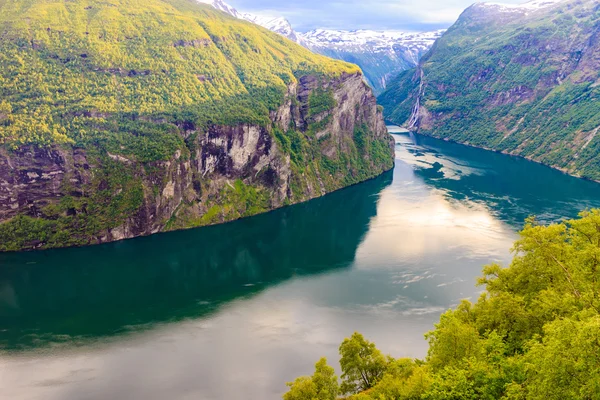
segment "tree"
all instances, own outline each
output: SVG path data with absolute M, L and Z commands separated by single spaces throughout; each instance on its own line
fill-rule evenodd
M 600 316 L 588 312 L 590 317 L 582 315 L 572 319 L 559 319 L 549 324 L 544 327 L 545 335 L 542 342 L 532 342 L 531 348 L 526 356 L 528 367 L 528 377 L 527 398 L 532 400 L 553 398 L 558 399 L 577 399 L 600 400 Z M 548 397 L 549 393 L 553 393 L 553 397 Z
M 440 322 L 435 325 L 435 330 L 425 335 L 429 342 L 428 362 L 434 370 L 440 369 L 445 366 L 452 365 L 459 363 L 466 358 L 479 356 L 481 352 L 479 334 L 476 329 L 471 323 L 463 321 L 460 317 L 459 311 L 448 311 L 440 317 Z
M 375 344 L 367 341 L 360 333 L 356 332 L 351 337 L 344 340 L 339 349 L 341 357 L 340 364 L 342 371 L 342 380 L 341 391 L 344 393 L 355 393 L 372 388 L 383 376 L 387 366 L 388 359 L 376 348 Z
M 335 400 L 339 392 L 339 384 L 334 368 L 328 365 L 326 358 L 322 358 L 315 364 L 315 373 L 311 376 L 317 390 L 317 399 L 322 400 Z
M 291 388 L 283 397 L 284 400 L 335 400 L 339 392 L 339 386 L 337 377 L 333 368 L 327 364 L 326 358 L 321 358 L 315 365 L 315 373 L 310 377 L 305 376 L 298 378 L 293 382 L 286 384 Z
M 284 394 L 283 399 L 286 400 L 311 400 L 316 399 L 317 393 L 316 386 L 311 377 L 303 376 L 298 378 L 293 382 L 288 382 L 287 385 L 291 388 L 288 392 Z
M 382 379 L 368 392 L 367 399 L 381 399 L 390 400 L 394 399 L 411 400 L 420 400 L 428 390 L 432 383 L 432 379 L 427 368 L 422 362 L 404 358 L 403 359 L 391 360 Z

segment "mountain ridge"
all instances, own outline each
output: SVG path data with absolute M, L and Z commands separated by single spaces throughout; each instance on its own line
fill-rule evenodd
M 387 87 L 387 83 L 402 71 L 416 67 L 421 56 L 425 54 L 437 39 L 446 30 L 442 29 L 428 32 L 415 32 L 393 31 L 315 29 L 304 33 L 296 32 L 289 21 L 283 17 L 266 17 L 240 12 L 221 0 L 198 0 L 235 17 L 257 24 L 292 40 L 316 53 L 357 64 L 361 67 L 369 84 L 378 93 L 382 91 Z
M 600 181 L 600 139 L 597 134 L 600 123 L 599 93 L 600 47 L 600 9 L 594 0 L 563 0 L 556 2 L 535 2 L 535 11 L 514 13 L 494 7 L 475 5 L 465 10 L 459 19 L 436 43 L 430 52 L 423 57 L 416 71 L 403 73 L 379 99 L 385 110 L 386 118 L 421 133 L 523 157 L 545 164 L 576 176 Z

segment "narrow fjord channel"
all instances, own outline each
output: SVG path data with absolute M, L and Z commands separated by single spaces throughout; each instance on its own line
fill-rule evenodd
M 130 399 L 277 399 L 285 389 L 285 382 L 312 371 L 315 360 L 324 355 L 337 365 L 337 346 L 357 329 L 386 353 L 399 356 L 424 357 L 428 346 L 422 335 L 431 328 L 441 313 L 465 298 L 475 300 L 482 289 L 474 285 L 483 265 L 494 262 L 506 265 L 510 259 L 510 249 L 525 218 L 533 214 L 546 223 L 576 216 L 582 208 L 600 207 L 600 186 L 521 159 L 407 133 L 390 126 L 396 141 L 396 166 L 393 172 L 313 201 L 225 225 L 159 235 L 95 247 L 0 255 L 0 399 L 82 400 Z

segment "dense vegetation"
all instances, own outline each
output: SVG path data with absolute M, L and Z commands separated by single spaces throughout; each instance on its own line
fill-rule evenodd
M 386 118 L 400 124 L 407 124 L 423 133 L 526 157 L 586 178 L 600 180 L 600 137 L 597 133 L 600 126 L 600 74 L 600 66 L 597 55 L 600 50 L 597 34 L 600 21 L 600 12 L 594 0 L 570 0 L 536 12 L 520 13 L 492 6 L 475 5 L 465 11 L 453 27 L 449 29 L 422 60 L 417 70 L 403 73 L 378 100 L 386 109 Z M 412 120 L 415 107 L 419 111 Z
M 341 386 L 324 359 L 318 362 L 313 377 L 303 377 L 290 384 L 290 391 L 284 395 L 284 400 L 334 400 L 340 393 L 357 400 L 397 400 L 504 399 L 508 400 L 545 399 L 600 399 L 600 209 L 583 213 L 579 219 L 548 226 L 538 225 L 534 219 L 529 219 L 514 247 L 515 256 L 509 268 L 492 265 L 486 266 L 478 283 L 487 288 L 475 304 L 464 301 L 455 309 L 443 314 L 433 330 L 425 335 L 430 345 L 426 360 L 396 359 L 384 355 L 370 342 L 357 333 L 340 345 Z
M 15 214 L 11 198 L 29 197 L 27 185 L 17 195 L 0 192 L 0 251 L 81 245 L 105 241 L 111 230 L 134 225 L 137 234 L 148 234 L 147 217 L 165 209 L 164 188 L 181 182 L 184 162 L 193 183 L 172 215 L 160 216 L 160 230 L 180 229 L 222 222 L 260 213 L 281 205 L 295 203 L 371 177 L 391 167 L 393 161 L 388 138 L 376 135 L 368 125 L 357 126 L 355 136 L 361 143 L 354 143 L 351 130 L 340 138 L 322 133 L 328 129 L 336 102 L 333 93 L 345 78 L 361 73 L 357 66 L 318 55 L 270 31 L 232 17 L 192 0 L 0 0 L 0 163 L 9 166 L 1 178 L 14 184 L 15 176 L 41 173 L 37 160 L 15 171 L 9 158 L 26 159 L 25 155 L 44 149 L 46 159 L 64 159 L 64 175 L 58 193 L 44 194 L 37 187 L 28 205 Z M 200 159 L 200 138 L 211 132 L 228 132 L 226 128 L 248 124 L 258 127 L 272 137 L 263 141 L 276 143 L 279 157 L 290 159 L 290 192 L 286 201 L 272 200 L 280 184 L 269 165 L 257 172 L 249 169 L 213 185 L 214 177 L 193 169 L 192 159 Z M 310 75 L 318 84 L 307 100 L 307 122 L 300 128 L 292 125 L 285 131 L 271 119 L 274 111 L 286 103 L 289 87 Z M 73 160 L 78 150 L 85 162 Z M 293 99 L 296 108 L 306 106 Z
M 115 151 L 125 145 L 128 151 L 121 152 L 147 159 L 163 159 L 172 153 L 172 148 L 181 144 L 165 138 L 165 126 L 160 124 L 149 126 L 146 121 L 187 122 L 195 125 L 249 123 L 269 125 L 268 112 L 281 105 L 287 84 L 300 76 L 311 73 L 333 75 L 358 71 L 357 67 L 316 55 L 272 33 L 245 22 L 231 18 L 209 7 L 190 0 L 113 0 L 109 1 L 85 0 L 70 1 L 0 0 L 0 142 L 12 147 L 27 144 L 73 143 L 83 145 L 99 142 Z M 152 141 L 158 149 L 146 149 L 145 141 Z

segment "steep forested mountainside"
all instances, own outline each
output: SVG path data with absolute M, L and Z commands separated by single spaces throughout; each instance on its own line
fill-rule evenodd
M 306 200 L 366 179 L 392 167 L 393 157 L 389 136 L 372 92 L 364 83 L 359 67 L 319 56 L 263 28 L 233 18 L 206 5 L 186 0 L 0 0 L 0 251 L 91 244 L 226 221 Z
M 585 178 L 600 180 L 600 101 L 600 5 L 594 0 L 539 0 L 520 6 L 505 6 L 494 4 L 476 4 L 465 11 L 456 23 L 436 43 L 432 49 L 422 60 L 417 70 L 403 73 L 379 99 L 385 110 L 385 118 L 423 133 L 525 157 Z

